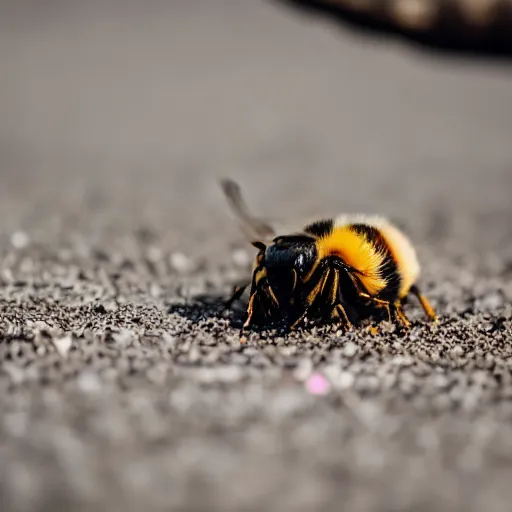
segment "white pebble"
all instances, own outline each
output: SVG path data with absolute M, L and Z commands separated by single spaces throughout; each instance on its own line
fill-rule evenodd
M 250 265 L 251 261 L 251 260 L 250 256 L 246 250 L 242 249 L 238 249 L 232 252 L 232 259 L 235 265 L 244 268 Z
M 152 283 L 150 286 L 150 291 L 149 289 L 150 295 L 154 298 L 159 298 L 161 294 L 162 291 L 160 286 L 156 283 Z
M 459 345 L 456 345 L 451 349 L 450 354 L 453 357 L 460 357 L 464 355 L 464 351 L 463 347 Z
M 412 365 L 413 361 L 411 357 L 406 355 L 396 355 L 391 361 L 392 364 L 396 366 L 400 366 L 407 367 Z
M 339 374 L 337 381 L 337 387 L 340 389 L 348 389 L 352 387 L 354 383 L 355 379 L 353 373 L 345 371 L 344 371 Z
M 38 320 L 34 322 L 33 321 L 32 325 L 29 324 L 30 327 L 31 325 L 35 331 L 43 331 L 50 330 L 50 326 L 46 323 L 44 321 Z
M 338 379 L 341 372 L 340 366 L 332 364 L 324 367 L 323 370 L 324 375 L 333 383 L 336 383 Z
M 190 262 L 188 257 L 182 253 L 177 252 L 171 254 L 170 259 L 170 263 L 173 269 L 178 272 L 183 273 L 187 272 L 190 268 Z
M 135 334 L 132 330 L 123 328 L 119 332 L 112 335 L 112 337 L 118 346 L 122 347 L 127 347 L 131 342 L 135 336 Z
M 165 347 L 174 347 L 176 344 L 176 338 L 167 332 L 163 332 L 162 334 L 162 338 L 163 344 Z
M 72 345 L 72 338 L 71 334 L 69 334 L 59 338 L 52 338 L 52 342 L 60 356 L 64 358 L 66 357 Z
M 81 374 L 80 375 L 77 380 L 77 385 L 83 392 L 88 393 L 98 393 L 101 389 L 101 383 L 100 379 L 97 374 L 90 371 L 86 371 Z
M 312 372 L 313 366 L 313 362 L 309 359 L 303 359 L 299 361 L 293 373 L 296 380 L 301 381 L 305 381 L 309 376 Z
M 21 231 L 15 231 L 11 236 L 11 244 L 17 249 L 23 249 L 28 246 L 30 242 L 30 238 L 29 237 L 25 232 Z
M 346 357 L 350 358 L 354 357 L 357 353 L 358 351 L 358 347 L 355 343 L 351 342 L 347 342 L 343 348 L 343 353 Z

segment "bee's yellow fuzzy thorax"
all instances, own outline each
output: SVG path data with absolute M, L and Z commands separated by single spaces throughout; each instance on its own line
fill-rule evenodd
M 356 269 L 360 272 L 359 278 L 368 293 L 373 296 L 376 295 L 386 287 L 386 281 L 382 277 L 379 270 L 384 258 L 383 254 L 381 253 L 361 235 L 356 232 L 351 230 L 349 226 L 344 226 L 340 227 L 335 227 L 331 233 L 317 240 L 317 249 L 319 252 L 319 259 L 329 256 L 338 256 L 348 265 Z

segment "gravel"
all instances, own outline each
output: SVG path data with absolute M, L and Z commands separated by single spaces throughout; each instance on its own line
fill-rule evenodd
M 121 20 L 110 2 L 67 10 L 53 3 L 34 20 L 31 9 L 2 7 L 9 29 L 0 31 L 0 50 L 11 87 L 0 95 L 0 105 L 9 115 L 0 120 L 3 176 L 0 191 L 0 493 L 2 511 L 278 510 L 415 511 L 507 511 L 512 498 L 512 232 L 510 224 L 512 97 L 509 68 L 496 65 L 426 58 L 401 46 L 368 47 L 364 41 L 277 4 L 221 1 L 192 8 L 188 5 L 129 7 Z M 416 301 L 406 306 L 414 327 L 404 336 L 385 323 L 378 333 L 317 328 L 285 336 L 255 332 L 239 343 L 240 310 L 226 311 L 221 304 L 234 284 L 249 276 L 252 254 L 230 220 L 216 181 L 227 173 L 240 181 L 254 210 L 292 217 L 319 209 L 377 211 L 398 220 L 415 239 L 423 264 L 422 287 L 440 314 L 439 325 L 428 325 Z

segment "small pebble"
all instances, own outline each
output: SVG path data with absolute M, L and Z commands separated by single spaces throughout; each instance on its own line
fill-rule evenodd
M 60 356 L 64 358 L 67 357 L 69 351 L 72 345 L 73 339 L 71 334 L 64 335 L 66 336 L 56 338 L 52 338 L 52 342 Z
M 251 263 L 251 258 L 249 254 L 246 250 L 242 249 L 237 249 L 232 252 L 232 259 L 234 264 L 239 267 L 244 268 L 250 265 Z
M 460 345 L 456 345 L 451 349 L 450 354 L 452 357 L 456 358 L 460 357 L 464 355 L 464 350 Z
M 201 353 L 199 349 L 195 346 L 192 346 L 188 354 L 188 361 L 192 364 L 194 364 L 198 362 L 201 358 Z
M 77 379 L 77 384 L 80 390 L 86 393 L 91 394 L 98 393 L 101 389 L 102 385 L 99 376 L 94 372 L 86 370 L 79 375 Z
M 165 347 L 170 348 L 175 346 L 176 344 L 176 338 L 169 333 L 167 332 L 163 332 L 161 338 L 162 336 L 162 343 Z
M 344 372 L 341 372 L 338 378 L 337 386 L 338 388 L 343 390 L 351 388 L 354 384 L 355 380 L 355 377 L 353 373 L 346 371 L 342 371 Z
M 358 345 L 352 342 L 348 342 L 344 345 L 343 349 L 343 353 L 346 357 L 350 358 L 354 357 L 357 353 L 359 349 Z
M 136 334 L 131 330 L 127 329 L 122 329 L 118 332 L 113 334 L 112 338 L 117 345 L 122 348 L 129 346 Z
M 309 377 L 312 372 L 313 367 L 313 363 L 311 359 L 306 358 L 300 360 L 297 365 L 293 373 L 295 379 L 299 381 L 305 381 Z
M 24 232 L 22 231 L 15 231 L 11 236 L 11 243 L 13 247 L 19 250 L 26 248 L 29 244 L 30 243 L 30 239 L 28 235 Z
M 162 293 L 161 287 L 156 283 L 152 283 L 150 286 L 150 290 L 149 290 L 151 297 L 155 298 L 159 298 L 161 295 L 161 291 Z
M 179 273 L 185 273 L 190 270 L 191 266 L 190 260 L 187 256 L 180 252 L 176 252 L 171 254 L 170 259 L 170 264 L 173 269 Z

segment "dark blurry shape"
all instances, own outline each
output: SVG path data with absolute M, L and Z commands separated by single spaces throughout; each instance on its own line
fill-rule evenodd
M 398 36 L 424 49 L 436 50 L 440 53 L 465 55 L 471 57 L 496 57 L 508 59 L 512 57 L 512 0 L 278 0 L 282 3 L 290 4 L 311 12 L 318 12 L 332 17 L 347 27 L 370 34 L 382 36 Z

